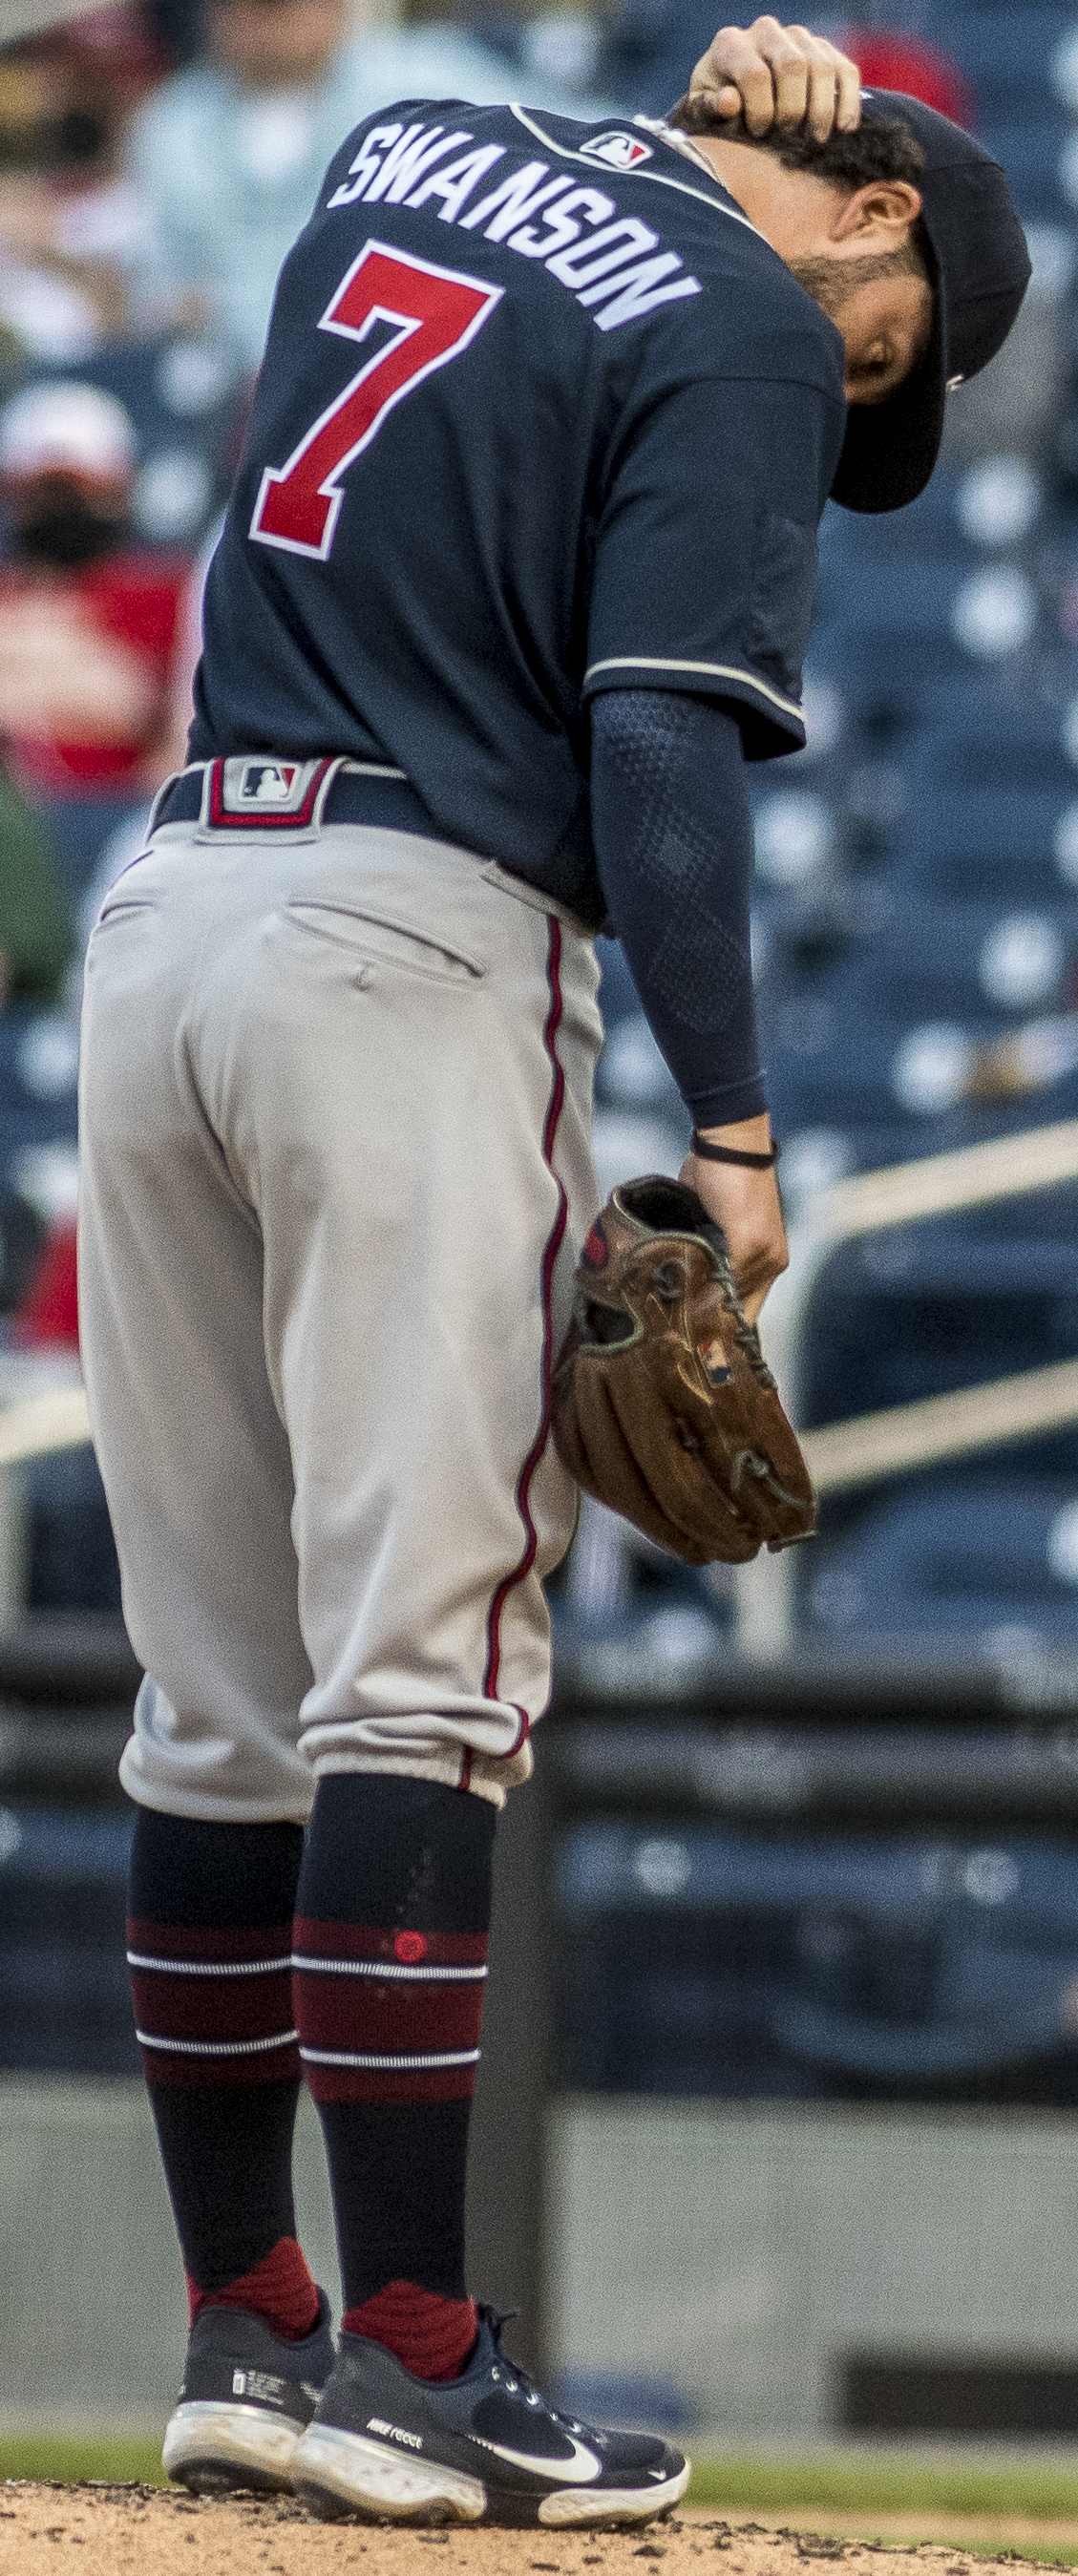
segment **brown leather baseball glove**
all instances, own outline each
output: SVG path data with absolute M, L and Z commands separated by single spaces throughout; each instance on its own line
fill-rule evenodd
M 587 1237 L 579 1263 L 573 1319 L 552 1373 L 553 1434 L 561 1460 L 583 1488 L 683 1560 L 695 1564 L 751 1560 L 765 1542 L 773 1551 L 813 1534 L 816 1501 L 804 1458 L 736 1292 L 725 1237 L 694 1191 L 680 1183 L 654 1176 L 617 1188 Z

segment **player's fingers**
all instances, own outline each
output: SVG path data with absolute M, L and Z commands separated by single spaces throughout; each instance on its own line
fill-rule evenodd
M 795 126 L 805 122 L 816 139 L 825 140 L 836 126 L 843 131 L 855 130 L 861 120 L 860 75 L 856 64 L 831 43 L 799 25 L 784 26 L 774 17 L 762 16 L 748 29 L 726 28 L 719 31 L 693 73 L 690 88 L 714 91 L 719 115 L 728 116 L 742 111 L 749 130 L 759 136 L 777 124 Z
M 766 42 L 781 39 L 782 31 L 775 20 L 760 20 L 748 31 L 737 28 L 721 28 L 694 70 L 689 88 L 720 93 L 720 113 L 735 115 L 742 111 L 748 131 L 756 135 L 768 131 L 775 120 L 775 94 L 771 62 L 756 40 L 761 30 L 766 31 Z M 730 106 L 724 102 L 729 93 L 734 93 Z
M 837 90 L 833 65 L 826 62 L 814 62 L 809 68 L 808 100 L 805 120 L 809 133 L 818 141 L 826 141 L 835 127 L 837 109 Z
M 747 1282 L 743 1271 L 738 1282 L 740 1301 L 749 1323 L 757 1324 L 768 1293 L 781 1269 L 788 1267 L 788 1260 L 775 1268 L 768 1267 L 761 1283 L 751 1286 Z
M 809 64 L 809 93 L 806 121 L 810 132 L 817 140 L 825 141 L 836 127 L 842 131 L 855 130 L 860 121 L 860 75 L 856 65 L 823 40 L 815 40 Z
M 755 1321 L 770 1285 L 789 1264 L 784 1223 L 774 1170 L 758 1171 L 735 1165 L 719 1164 L 690 1152 L 679 1177 L 697 1192 L 709 1215 L 718 1220 L 725 1234 L 738 1291 L 750 1319 Z
M 798 26 L 786 27 L 765 19 L 757 22 L 753 32 L 771 71 L 774 97 L 774 123 L 795 128 L 805 121 L 809 105 L 814 41 L 805 29 Z
M 861 123 L 861 74 L 858 64 L 835 48 L 835 59 L 837 99 L 836 125 L 842 132 L 855 131 Z

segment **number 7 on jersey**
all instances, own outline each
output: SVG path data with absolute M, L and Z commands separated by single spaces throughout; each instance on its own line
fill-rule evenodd
M 307 430 L 282 469 L 265 470 L 249 532 L 254 541 L 325 561 L 329 557 L 343 497 L 342 476 L 376 436 L 390 410 L 431 373 L 460 354 L 482 326 L 505 290 L 368 241 L 334 295 L 317 328 L 361 343 L 378 320 L 395 332 Z

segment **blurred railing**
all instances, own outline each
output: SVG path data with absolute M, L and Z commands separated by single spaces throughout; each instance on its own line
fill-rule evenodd
M 840 1181 L 805 1202 L 789 1228 L 789 1269 L 770 1291 L 764 1322 L 765 1349 L 794 1423 L 801 1409 L 801 1376 L 808 1309 L 825 1264 L 842 1245 L 861 1237 L 1041 1191 L 1078 1178 L 1078 1121 L 1069 1121 Z M 803 1438 L 816 1489 L 822 1495 L 880 1482 L 895 1474 L 1036 1436 L 1078 1421 L 1078 1357 L 1063 1363 L 814 1429 Z M 11 1471 L 32 1458 L 90 1441 L 86 1396 L 71 1362 L 9 1358 L 0 1364 L 0 1623 L 19 1614 L 18 1490 Z M 737 1570 L 737 1640 L 744 1656 L 768 1660 L 788 1654 L 794 1638 L 795 1551 L 782 1552 Z
M 810 1303 L 826 1263 L 841 1246 L 858 1238 L 1044 1190 L 1078 1178 L 1078 1121 L 1069 1121 L 840 1181 L 805 1203 L 790 1227 L 790 1267 L 770 1292 L 762 1325 L 766 1354 L 795 1425 L 799 1419 L 805 1331 Z M 818 1492 L 825 1494 L 881 1481 L 892 1475 L 1041 1434 L 1078 1420 L 1078 1365 L 1076 1360 L 812 1430 L 802 1440 Z M 738 1570 L 736 1580 L 738 1642 L 743 1655 L 768 1660 L 787 1656 L 795 1634 L 796 1550 L 763 1556 Z

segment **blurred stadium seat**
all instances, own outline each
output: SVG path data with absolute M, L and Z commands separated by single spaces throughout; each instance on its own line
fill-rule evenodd
M 572 2090 L 787 2099 L 931 2098 L 970 2101 L 1004 2098 L 1070 2103 L 1078 2098 L 1078 2051 L 1073 2010 L 1078 1961 L 1078 1854 L 1065 1838 L 1019 1834 L 989 1843 L 965 1833 L 748 1829 L 696 1822 L 655 1825 L 597 1817 L 571 1827 L 561 1839 L 557 1880 L 561 1936 L 562 2081 Z
M 116 2075 L 137 2075 L 139 2060 L 132 2026 L 124 1945 L 125 1886 L 133 1820 L 126 1814 L 19 1802 L 0 1809 L 0 2068 Z
M 1074 1443 L 1071 1475 L 1002 1457 L 975 1470 L 936 1472 L 876 1498 L 843 1526 L 829 1527 L 827 1514 L 806 1590 L 806 1618 L 812 1631 L 832 1639 L 870 1632 L 879 1638 L 903 1635 L 915 1624 L 918 1634 L 970 1642 L 1025 1639 L 1030 1647 L 1078 1646 L 1078 1445 Z

